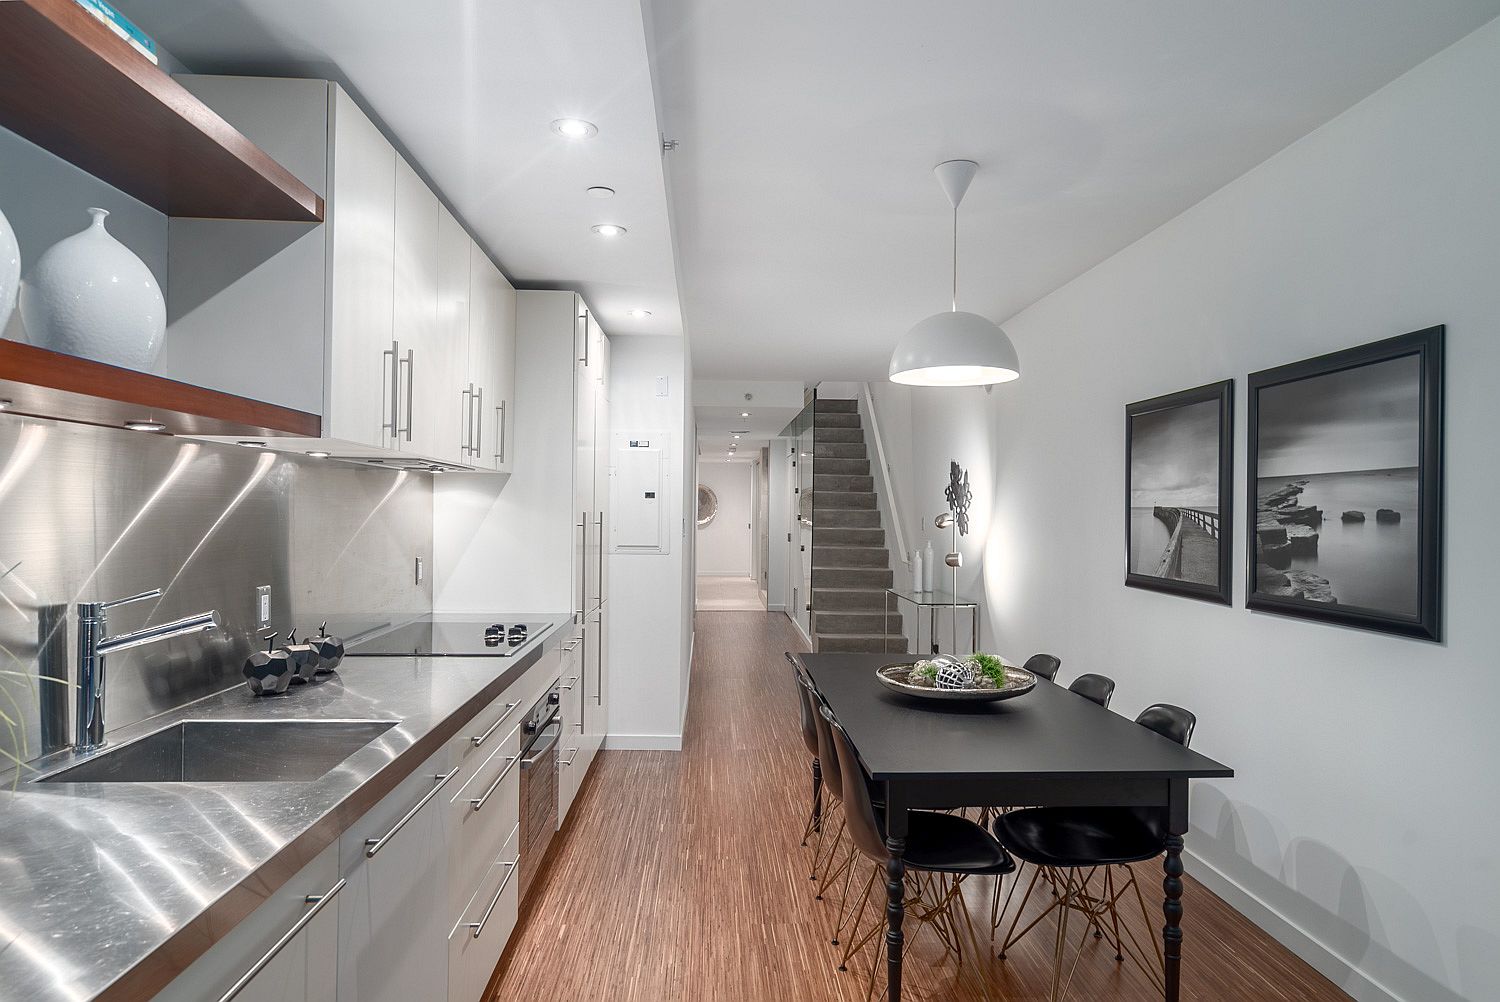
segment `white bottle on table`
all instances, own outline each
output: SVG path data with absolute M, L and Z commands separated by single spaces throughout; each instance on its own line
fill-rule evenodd
M 922 549 L 917 549 L 912 552 L 912 587 L 914 592 L 920 593 L 924 591 L 924 577 L 923 554 Z
M 923 553 L 923 591 L 930 592 L 934 591 L 935 565 L 935 556 L 930 538 L 925 545 Z

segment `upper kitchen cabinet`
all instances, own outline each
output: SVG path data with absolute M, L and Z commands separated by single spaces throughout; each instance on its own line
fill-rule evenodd
M 507 471 L 514 456 L 514 290 L 415 170 L 341 87 L 323 81 L 186 76 L 182 83 L 325 194 L 327 221 L 323 226 L 214 220 L 173 220 L 169 242 L 169 333 L 158 370 L 174 378 L 322 415 L 322 438 L 271 437 L 268 447 L 420 469 L 432 467 Z

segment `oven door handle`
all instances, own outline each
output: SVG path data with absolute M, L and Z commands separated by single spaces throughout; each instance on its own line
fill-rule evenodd
M 522 760 L 521 765 L 523 769 L 529 769 L 538 761 L 554 749 L 560 738 L 561 729 L 560 728 L 549 736 L 543 736 L 538 742 Z

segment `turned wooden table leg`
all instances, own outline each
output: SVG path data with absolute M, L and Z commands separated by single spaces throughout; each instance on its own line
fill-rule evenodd
M 1163 912 L 1165 917 L 1163 932 L 1164 977 L 1166 1002 L 1178 1002 L 1180 989 L 1181 950 L 1183 935 L 1180 927 L 1183 910 L 1181 899 L 1183 891 L 1182 875 L 1184 871 L 1181 856 L 1184 843 L 1181 835 L 1173 834 L 1166 839 L 1166 850 L 1163 862 L 1164 876 L 1163 886 L 1164 894 Z
M 901 994 L 904 904 L 904 853 L 906 841 L 904 837 L 890 836 L 886 841 L 890 857 L 887 863 L 887 931 L 886 935 L 889 1002 L 900 1002 Z

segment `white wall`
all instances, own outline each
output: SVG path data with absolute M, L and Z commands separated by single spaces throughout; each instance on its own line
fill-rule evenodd
M 608 744 L 612 748 L 680 748 L 686 694 L 684 658 L 690 656 L 691 604 L 686 590 L 690 581 L 692 550 L 683 528 L 687 493 L 682 472 L 691 459 L 692 441 L 686 421 L 690 413 L 684 339 L 679 337 L 617 336 L 611 337 L 610 420 L 614 432 L 668 433 L 670 445 L 665 459 L 669 554 L 617 553 L 609 554 L 611 628 L 609 642 L 610 707 Z M 667 377 L 668 396 L 656 396 L 656 378 Z
M 1495 443 L 1500 407 L 1493 389 L 1500 355 L 1500 21 L 1491 23 L 1005 324 L 1021 355 L 1024 378 L 987 395 L 981 390 L 916 390 L 911 395 L 914 503 L 931 514 L 951 457 L 969 465 L 976 498 L 966 556 L 987 600 L 986 643 L 1016 657 L 1047 649 L 1062 656 L 1064 677 L 1099 670 L 1119 681 L 1113 708 L 1128 716 L 1159 699 L 1183 704 L 1200 717 L 1194 746 L 1236 768 L 1235 779 L 1195 784 L 1188 846 L 1194 872 L 1359 997 L 1433 1002 L 1500 999 L 1500 868 L 1492 837 L 1500 827 L 1500 672 L 1495 653 L 1495 562 L 1500 556 L 1500 450 Z M 1442 323 L 1448 329 L 1445 643 L 1426 643 L 1244 610 L 1244 553 L 1235 554 L 1235 608 L 1123 588 L 1123 407 L 1127 402 L 1231 376 L 1237 378 L 1237 501 L 1244 496 L 1244 377 L 1247 372 Z
M 703 462 L 698 468 L 698 481 L 718 494 L 718 513 L 712 522 L 697 529 L 697 574 L 704 575 L 751 577 L 752 468 L 748 462 Z

